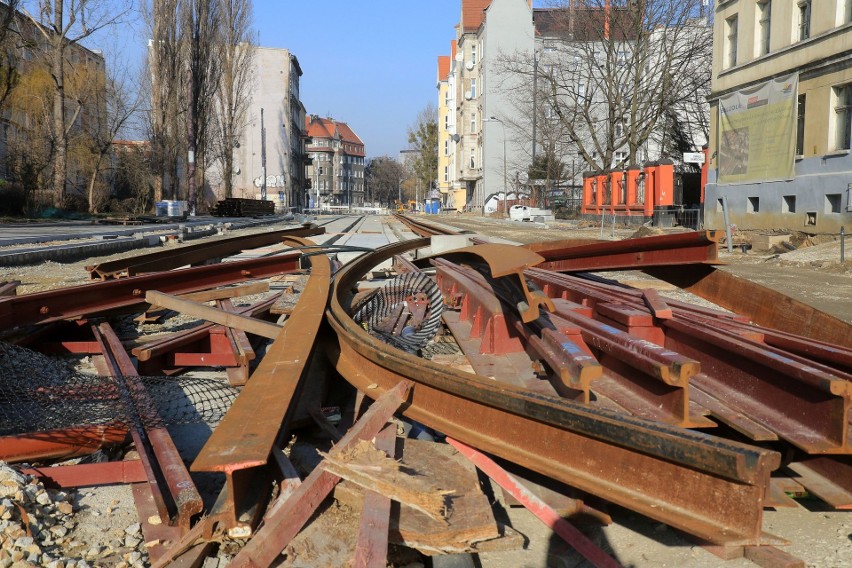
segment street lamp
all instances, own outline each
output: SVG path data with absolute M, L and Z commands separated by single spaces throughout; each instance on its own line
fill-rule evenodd
M 504 200 L 508 198 L 507 186 L 506 157 L 506 140 L 505 125 L 503 121 L 495 116 L 491 116 L 483 121 L 485 122 L 496 122 L 500 124 L 502 129 L 503 155 L 503 180 L 504 196 Z

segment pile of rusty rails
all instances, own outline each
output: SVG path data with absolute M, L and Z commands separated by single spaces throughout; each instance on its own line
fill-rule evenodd
M 716 270 L 716 235 L 710 232 L 644 238 L 612 243 L 562 241 L 525 246 L 490 243 L 481 237 L 465 236 L 471 245 L 431 255 L 429 237 L 391 244 L 348 263 L 333 275 L 326 249 L 292 233 L 273 238 L 293 248 L 272 256 L 206 265 L 203 250 L 101 264 L 90 272 L 103 282 L 27 295 L 0 297 L 0 327 L 8 340 L 44 351 L 97 354 L 103 373 L 116 378 L 116 388 L 144 406 L 148 397 L 138 374 L 172 375 L 197 366 L 226 366 L 230 382 L 242 390 L 187 470 L 166 429 L 143 421 L 22 434 L 0 439 L 0 460 L 45 462 L 84 454 L 131 437 L 139 453 L 138 463 L 51 467 L 40 471 L 61 486 L 131 483 L 146 539 L 162 543 L 148 550 L 154 565 L 200 565 L 224 535 L 247 540 L 233 566 L 269 566 L 340 479 L 321 467 L 301 480 L 283 451 L 300 415 L 332 430 L 319 411 L 323 400 L 308 396 L 312 365 L 330 364 L 360 395 L 375 401 L 363 416 L 342 421 L 336 449 L 376 437 L 377 448 L 388 442 L 379 432 L 394 413 L 439 432 L 490 476 L 501 477 L 482 453 L 675 527 L 721 554 L 772 548 L 785 542 L 762 531 L 763 508 L 789 506 L 791 488 L 814 494 L 836 509 L 852 508 L 852 441 L 852 326 L 814 309 Z M 397 348 L 371 334 L 353 319 L 353 305 L 368 294 L 358 286 L 376 267 L 390 262 L 398 274 L 417 272 L 434 278 L 444 300 L 443 335 L 458 346 L 466 364 L 449 366 Z M 133 348 L 134 362 L 105 317 L 136 312 L 153 319 L 153 306 L 167 307 L 208 322 Z M 728 312 L 666 299 L 652 289 L 633 289 L 587 272 L 638 268 L 669 279 L 732 310 Z M 237 309 L 230 298 L 264 289 L 264 279 L 299 275 L 308 279 L 282 326 L 276 323 L 276 296 Z M 386 509 L 365 505 L 356 558 L 378 554 L 384 564 L 388 525 Z M 193 481 L 193 472 L 221 472 L 226 482 L 214 505 L 204 508 Z M 206 253 L 211 260 L 271 241 L 232 242 Z M 401 217 L 414 231 L 427 236 L 459 233 Z M 596 565 L 613 565 L 581 540 L 565 538 Z M 260 362 L 257 341 L 272 340 Z M 728 299 L 720 286 L 730 286 L 737 297 Z M 795 310 L 795 322 L 776 311 Z

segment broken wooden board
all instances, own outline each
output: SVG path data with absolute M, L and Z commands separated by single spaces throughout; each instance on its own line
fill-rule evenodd
M 389 539 L 392 544 L 400 544 L 417 550 L 427 555 L 519 549 L 523 547 L 524 537 L 510 528 L 501 526 L 495 521 L 489 500 L 481 491 L 475 469 L 460 459 L 457 452 L 448 445 L 405 438 L 402 442 L 402 467 L 430 479 L 434 485 L 455 491 L 449 498 L 452 503 L 451 513 L 446 522 L 436 521 L 425 514 L 395 502 L 392 507 Z M 363 498 L 363 489 L 345 480 L 335 490 L 334 497 L 359 512 Z
M 451 511 L 448 507 L 448 497 L 455 492 L 451 489 L 445 489 L 441 481 L 425 475 L 417 468 L 404 467 L 368 441 L 361 441 L 346 450 L 322 455 L 324 459 L 322 466 L 328 471 L 361 487 L 387 497 L 429 517 L 434 521 L 445 522 Z

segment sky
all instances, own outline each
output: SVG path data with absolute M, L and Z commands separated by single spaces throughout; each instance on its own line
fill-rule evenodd
M 303 72 L 301 79 L 301 98 L 308 114 L 315 114 L 346 122 L 364 142 L 368 157 L 387 156 L 396 157 L 400 151 L 408 148 L 407 129 L 415 123 L 419 112 L 430 103 L 437 104 L 437 56 L 449 54 L 461 10 L 461 0 L 253 0 L 254 24 L 262 47 L 286 48 L 297 57 Z M 139 68 L 146 53 L 147 35 L 137 11 L 123 17 L 121 23 L 85 42 L 86 47 L 103 50 L 108 65 L 131 69 Z M 534 0 L 535 7 L 548 4 L 551 0 Z M 35 4 L 37 0 L 23 0 L 25 4 Z M 134 0 L 137 5 L 146 0 Z
M 297 57 L 303 72 L 301 79 L 301 98 L 308 114 L 315 114 L 346 122 L 362 140 L 368 157 L 387 156 L 396 157 L 401 150 L 408 148 L 407 128 L 415 123 L 418 113 L 430 103 L 437 104 L 437 56 L 448 55 L 460 14 L 461 0 L 253 0 L 254 26 L 259 36 L 258 45 L 263 47 L 286 48 Z M 86 42 L 87 47 L 103 50 L 108 65 L 138 67 L 145 56 L 147 41 L 145 27 L 134 13 L 113 29 Z

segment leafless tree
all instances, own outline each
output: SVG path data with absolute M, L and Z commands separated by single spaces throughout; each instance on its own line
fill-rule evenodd
M 69 56 L 69 47 L 79 43 L 105 27 L 117 24 L 130 10 L 132 0 L 24 0 L 24 11 L 42 35 L 40 45 L 43 49 L 53 84 L 52 117 L 50 124 L 51 143 L 54 149 L 52 160 L 52 187 L 55 207 L 63 207 L 68 167 L 68 144 L 72 129 L 83 106 L 83 100 L 69 100 L 66 90 L 66 75 L 76 64 Z M 33 15 L 26 7 L 29 3 L 38 15 Z
M 250 0 L 223 0 L 222 16 L 223 22 L 221 44 L 221 79 L 215 100 L 216 104 L 210 152 L 210 162 L 215 160 L 220 163 L 226 198 L 232 196 L 234 172 L 235 168 L 233 148 L 239 143 L 238 138 L 245 126 L 247 109 L 250 102 L 250 94 L 253 89 L 252 71 L 255 41 L 255 34 L 252 29 L 252 4 Z
M 149 139 L 151 143 L 151 165 L 158 174 L 155 183 L 154 200 L 159 201 L 166 198 L 177 199 L 179 195 L 178 165 L 184 142 L 185 131 L 180 122 L 185 111 L 182 107 L 185 75 L 182 71 L 180 44 L 181 31 L 176 16 L 181 0 L 153 0 L 151 4 L 146 4 L 145 18 L 150 37 L 147 69 L 145 75 L 145 82 L 150 90 Z
M 186 132 L 188 165 L 187 170 L 187 198 L 190 211 L 194 212 L 197 204 L 199 183 L 196 174 L 196 166 L 199 161 L 203 162 L 209 142 L 207 136 L 210 124 L 214 115 L 214 100 L 222 75 L 221 57 L 223 44 L 221 35 L 225 25 L 222 18 L 222 7 L 219 0 L 183 0 L 180 13 L 182 33 L 182 58 L 185 64 L 186 82 Z
M 695 71 L 710 68 L 711 34 L 703 15 L 702 0 L 586 0 L 582 2 L 556 0 L 538 22 L 543 49 L 535 61 L 506 55 L 506 64 L 515 72 L 524 74 L 538 87 L 534 96 L 543 116 L 543 126 L 554 123 L 571 144 L 588 169 L 601 170 L 637 162 L 648 144 L 661 136 L 662 127 L 675 116 L 682 124 L 693 116 L 689 105 L 701 105 L 709 77 Z M 539 128 L 537 138 L 544 130 Z
M 18 67 L 18 45 L 21 39 L 15 24 L 18 14 L 17 10 L 20 6 L 20 0 L 6 0 L 0 4 L 0 109 L 5 109 L 5 103 L 11 91 L 17 83 L 20 73 Z
M 96 194 L 97 182 L 111 153 L 113 141 L 141 106 L 141 99 L 139 93 L 131 93 L 129 77 L 126 71 L 114 68 L 108 71 L 105 77 L 105 85 L 97 90 L 94 96 L 105 98 L 102 102 L 98 102 L 97 107 L 104 109 L 97 118 L 96 127 L 87 134 L 93 159 L 87 191 L 88 198 L 89 212 L 94 213 L 98 212 L 100 200 Z

